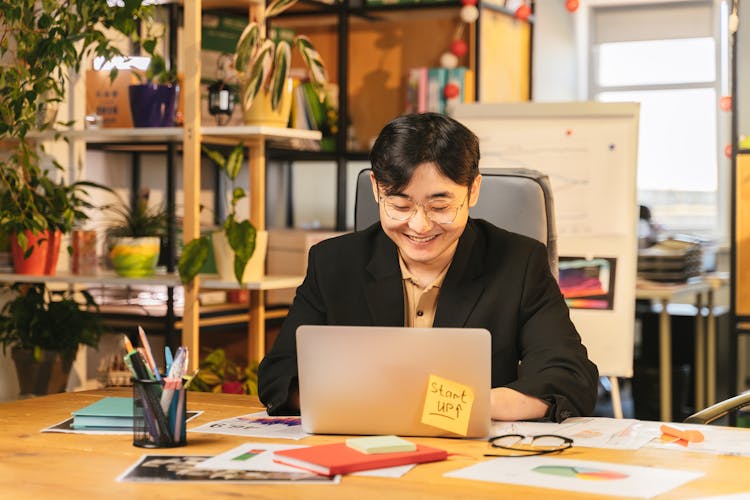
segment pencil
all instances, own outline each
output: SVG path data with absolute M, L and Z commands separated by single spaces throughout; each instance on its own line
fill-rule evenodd
M 151 367 L 156 378 L 156 380 L 161 381 L 161 377 L 157 366 L 151 350 L 150 344 L 142 327 L 138 326 L 139 335 L 144 349 L 146 353 L 146 357 L 148 362 Z
M 123 335 L 124 339 L 124 346 L 128 354 L 129 353 L 135 351 L 135 349 L 132 344 L 128 336 L 127 335 Z

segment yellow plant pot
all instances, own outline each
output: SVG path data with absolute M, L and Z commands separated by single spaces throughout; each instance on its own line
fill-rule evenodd
M 129 237 L 119 237 L 115 242 L 110 253 L 115 271 L 118 275 L 126 277 L 144 277 L 154 275 L 160 252 L 160 237 L 141 237 L 137 238 Z
M 263 89 L 256 96 L 250 108 L 244 110 L 243 118 L 246 125 L 262 125 L 280 127 L 286 127 L 288 123 L 291 109 L 293 88 L 293 82 L 291 78 L 287 78 L 280 102 L 276 110 L 272 110 L 271 99 L 271 92 Z

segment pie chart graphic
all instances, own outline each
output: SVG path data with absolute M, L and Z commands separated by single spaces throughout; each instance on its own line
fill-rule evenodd
M 543 474 L 552 475 L 562 477 L 567 477 L 584 480 L 603 481 L 624 479 L 629 477 L 628 475 L 620 472 L 603 469 L 599 469 L 587 467 L 565 466 L 542 465 L 533 468 L 532 471 Z

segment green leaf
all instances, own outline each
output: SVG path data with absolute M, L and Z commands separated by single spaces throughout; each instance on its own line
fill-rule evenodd
M 265 17 L 268 18 L 275 16 L 291 7 L 297 3 L 297 0 L 272 0 L 270 4 L 266 8 L 265 13 Z
M 189 242 L 183 249 L 178 262 L 178 270 L 181 282 L 186 284 L 192 281 L 208 258 L 210 241 L 207 237 L 200 237 Z
M 222 170 L 226 171 L 226 160 L 222 154 L 218 151 L 207 148 L 205 145 L 202 145 L 201 148 L 204 153 Z
M 244 156 L 244 144 L 240 143 L 232 149 L 228 158 L 224 169 L 226 173 L 230 180 L 234 181 L 238 175 L 240 171 L 243 162 Z
M 289 43 L 281 40 L 276 47 L 275 59 L 273 68 L 272 81 L 272 109 L 276 110 L 280 102 L 286 86 L 286 82 L 291 62 L 291 48 Z
M 246 197 L 246 193 L 244 189 L 240 187 L 235 187 L 232 192 L 232 206 L 235 206 L 238 201 Z
M 295 38 L 295 42 L 305 65 L 308 70 L 309 75 L 314 84 L 320 88 L 327 82 L 327 76 L 324 64 L 320 55 L 314 47 L 309 38 L 303 35 L 299 35 Z
M 256 234 L 256 229 L 247 219 L 239 223 L 231 219 L 231 223 L 226 226 L 225 229 L 228 242 L 235 253 L 234 270 L 237 281 L 241 284 L 245 268 L 255 250 Z
M 251 64 L 251 68 L 244 88 L 242 94 L 242 100 L 244 109 L 249 109 L 256 96 L 259 92 L 269 73 L 273 62 L 274 43 L 269 40 L 264 40 L 260 48 L 255 55 Z
M 242 74 L 246 73 L 249 68 L 260 38 L 260 26 L 255 22 L 250 22 L 243 31 L 237 43 L 235 50 L 234 66 L 236 71 Z
M 25 232 L 20 232 L 16 234 L 17 242 L 21 249 L 25 251 L 26 253 L 28 245 L 28 240 Z

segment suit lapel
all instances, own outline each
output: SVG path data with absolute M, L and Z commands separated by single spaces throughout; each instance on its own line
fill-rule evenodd
M 453 261 L 449 269 L 440 291 L 434 323 L 434 327 L 464 327 L 480 296 L 484 289 L 484 281 L 482 277 L 485 258 L 481 245 L 476 244 L 477 234 L 470 220 L 459 241 Z
M 371 258 L 367 266 L 367 270 L 373 278 L 365 284 L 365 293 L 374 325 L 381 326 L 404 326 L 404 301 L 402 279 L 400 269 L 398 264 L 397 249 L 395 245 L 381 230 L 376 238 Z

